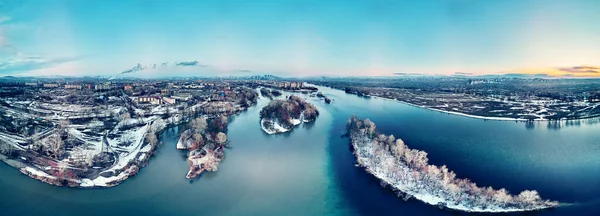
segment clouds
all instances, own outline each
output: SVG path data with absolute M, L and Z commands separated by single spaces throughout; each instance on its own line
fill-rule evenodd
M 473 73 L 469 72 L 454 72 L 454 75 L 457 76 L 469 76 L 474 75 Z
M 157 64 L 142 65 L 139 63 L 135 66 L 131 68 L 125 70 L 119 73 L 120 74 L 125 74 L 143 71 L 149 69 L 164 69 L 169 67 L 169 62 L 164 62 L 157 65 Z M 172 67 L 208 67 L 208 65 L 203 65 L 202 63 L 201 65 L 199 61 L 185 61 L 181 62 L 174 62 Z
M 1 50 L 5 47 L 8 46 L 7 37 L 6 39 L 4 27 L 3 25 L 10 20 L 10 17 L 4 16 L 0 16 L 0 57 L 2 54 Z
M 248 70 L 229 70 L 216 67 L 215 66 L 202 64 L 198 61 L 184 61 L 180 62 L 176 61 L 174 62 L 153 63 L 151 64 L 143 65 L 139 63 L 131 68 L 124 70 L 111 78 L 114 78 L 126 76 L 142 78 L 150 78 L 173 77 L 183 77 L 206 76 L 225 76 L 238 75 L 241 73 L 248 74 L 252 74 L 252 72 Z
M 586 65 L 588 66 L 576 66 L 554 67 L 546 67 L 528 68 L 514 69 L 511 73 L 531 75 L 537 74 L 541 74 L 545 75 L 549 77 L 574 77 L 583 78 L 596 77 L 600 77 L 600 67 L 596 66 Z
M 411 71 L 430 75 L 439 74 L 462 76 L 477 75 L 526 67 L 546 67 L 563 74 L 587 75 L 600 70 L 567 66 L 596 64 L 600 58 L 600 41 L 595 38 L 598 33 L 595 27 L 600 18 L 594 10 L 582 17 L 576 9 L 595 8 L 567 2 L 546 4 L 542 7 L 526 1 L 500 1 L 486 4 L 469 1 L 420 1 L 413 4 L 385 3 L 325 1 L 319 4 L 307 4 L 303 10 L 297 10 L 298 4 L 263 2 L 271 7 L 247 7 L 243 5 L 226 5 L 214 0 L 165 2 L 161 3 L 102 1 L 52 1 L 26 2 L 26 7 L 1 11 L 8 3 L 0 1 L 0 62 L 4 62 L 0 73 L 26 72 L 31 69 L 55 68 L 59 65 L 76 63 L 79 67 L 68 67 L 70 71 L 78 68 L 81 76 L 91 75 L 138 74 L 163 70 L 167 75 L 174 71 L 183 71 L 188 74 L 203 71 L 232 71 L 236 69 L 249 69 L 253 71 L 272 71 L 279 75 L 285 72 L 297 76 L 338 75 L 389 75 L 397 71 Z M 88 55 L 82 62 L 77 59 L 65 62 L 68 57 Z M 35 56 L 45 60 L 19 59 L 25 56 Z M 453 73 L 456 71 L 469 71 L 473 74 Z M 15 8 L 22 4 L 12 4 L 7 8 Z M 226 13 L 214 12 L 226 9 Z M 398 73 L 394 75 L 415 75 Z
M 194 66 L 205 67 L 208 65 L 203 65 L 201 64 L 197 61 L 190 61 L 186 62 L 175 62 L 175 65 L 178 66 Z
M 0 49 L 4 47 L 6 43 L 6 40 L 4 34 L 4 29 L 3 31 L 2 27 L 0 27 Z
M 75 74 L 78 72 L 75 62 L 81 60 L 84 56 L 79 56 L 72 53 L 62 53 L 56 52 L 68 49 L 68 47 L 60 46 L 60 42 L 66 39 L 41 34 L 37 31 L 42 27 L 23 22 L 24 18 L 23 16 L 12 17 L 0 15 L 0 75 L 30 75 Z M 45 44 L 57 44 L 57 46 L 49 47 L 44 47 L 43 44 L 34 43 L 30 44 L 29 42 L 33 41 L 33 35 L 39 35 L 41 41 L 46 40 Z M 2 4 L 0 2 L 0 10 L 4 9 L 10 12 L 11 8 L 1 8 Z
M 400 76 L 427 76 L 428 74 L 420 73 L 415 73 L 399 72 L 394 72 L 393 75 Z M 429 75 L 433 75 L 431 74 L 429 74 Z
M 575 66 L 576 67 L 557 68 L 561 71 L 569 73 L 600 73 L 600 67 L 586 66 Z
M 82 58 L 80 57 L 72 57 L 64 58 L 48 59 L 38 56 L 29 56 L 19 53 L 17 55 L 5 59 L 0 62 L 0 74 L 10 74 L 17 75 L 22 74 L 27 72 L 41 69 L 54 67 L 62 64 L 76 61 Z

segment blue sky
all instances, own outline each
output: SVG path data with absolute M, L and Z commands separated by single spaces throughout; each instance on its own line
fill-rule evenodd
M 351 0 L 303 1 L 195 0 L 155 1 L 151 0 L 117 1 L 0 0 L 0 75 L 102 75 L 115 74 L 137 65 L 159 64 L 163 62 L 196 61 L 211 67 L 210 74 L 236 70 L 249 70 L 267 73 L 309 76 L 316 75 L 390 75 L 396 72 L 409 72 L 435 74 L 450 74 L 455 72 L 484 73 L 521 72 L 526 73 L 579 66 L 600 65 L 600 0 L 547 0 L 543 1 L 509 0 L 355 1 Z M 203 68 L 187 69 L 181 73 L 203 73 Z M 162 69 L 179 73 L 177 68 Z

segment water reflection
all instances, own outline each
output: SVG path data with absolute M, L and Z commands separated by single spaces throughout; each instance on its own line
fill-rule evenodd
M 557 130 L 561 129 L 565 124 L 566 126 L 565 122 L 561 121 L 548 121 L 547 124 L 547 128 L 553 130 Z
M 525 127 L 530 130 L 535 128 L 535 123 L 530 121 L 528 121 L 527 123 L 526 121 Z
M 587 125 L 589 126 L 594 125 L 600 123 L 600 117 L 596 117 L 592 118 L 585 119 L 565 120 L 560 120 L 538 121 L 529 121 L 525 122 L 525 128 L 529 130 L 534 129 L 536 125 L 542 124 L 546 124 L 546 128 L 548 129 L 555 130 L 560 130 L 565 128 L 576 127 L 580 127 L 583 125 Z M 516 122 L 519 123 L 521 122 Z
M 600 122 L 598 118 L 551 123 L 547 122 L 518 123 L 480 120 L 451 115 L 439 115 L 435 112 L 402 105 L 398 102 L 375 99 L 369 100 L 326 88 L 318 87 L 329 97 L 337 101 L 333 105 L 309 98 L 319 109 L 321 116 L 314 122 L 306 123 L 285 134 L 268 135 L 261 130 L 258 113 L 269 100 L 260 99 L 258 104 L 242 114 L 230 118 L 230 129 L 227 135 L 231 140 L 232 149 L 228 148 L 217 172 L 206 172 L 196 179 L 184 179 L 188 168 L 185 159 L 185 151 L 175 150 L 179 132 L 185 129 L 185 125 L 168 129 L 159 137 L 165 144 L 138 175 L 114 188 L 103 190 L 86 190 L 59 188 L 30 179 L 7 165 L 0 165 L 0 215 L 146 215 L 334 215 L 464 215 L 443 211 L 415 200 L 404 202 L 387 189 L 382 189 L 377 179 L 358 167 L 347 138 L 343 136 L 347 118 L 353 114 L 372 119 L 383 132 L 403 138 L 409 145 L 428 152 L 431 163 L 448 166 L 461 177 L 469 178 L 484 186 L 503 187 L 513 191 L 536 188 L 544 198 L 570 202 L 585 201 L 596 198 L 600 192 L 597 182 L 600 165 L 597 126 L 584 128 L 588 125 Z M 550 211 L 532 213 L 536 215 L 591 215 L 600 211 L 596 204 L 571 206 Z M 581 127 L 581 130 L 567 130 L 568 127 Z M 141 205 L 145 208 L 130 208 Z
M 310 122 L 306 122 L 302 124 L 302 128 L 308 130 L 309 130 L 314 127 L 315 123 L 315 121 L 319 120 L 318 119 L 317 117 L 317 120 Z

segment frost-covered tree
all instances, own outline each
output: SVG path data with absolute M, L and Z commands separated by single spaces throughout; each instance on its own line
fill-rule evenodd
M 12 145 L 1 140 L 0 141 L 0 153 L 6 155 L 12 155 L 13 151 L 15 151 L 15 149 Z
M 407 148 L 403 141 L 401 139 L 397 139 L 395 142 L 395 146 L 392 149 L 394 153 L 398 159 L 402 159 L 405 151 L 406 151 Z
M 158 132 L 162 130 L 166 127 L 166 124 L 164 120 L 160 118 L 156 120 L 151 124 L 150 129 L 151 130 L 155 132 Z
M 468 179 L 457 178 L 455 173 L 444 166 L 439 167 L 428 163 L 427 152 L 409 148 L 403 141 L 392 136 L 381 135 L 375 131 L 375 126 L 369 119 L 363 120 L 353 117 L 349 121 L 347 126 L 357 160 L 360 165 L 366 167 L 368 171 L 379 177 L 383 181 L 387 182 L 381 185 L 390 184 L 408 194 L 420 194 L 426 197 L 434 197 L 455 208 L 466 209 L 478 211 L 501 211 L 506 209 L 516 211 L 555 207 L 559 203 L 547 200 L 542 200 L 536 191 L 525 190 L 516 196 L 511 195 L 504 189 L 496 190 L 491 187 L 479 187 Z
M 45 141 L 46 141 L 46 145 L 48 148 L 50 152 L 51 156 L 57 159 L 61 156 L 63 152 L 64 144 L 63 140 L 60 134 L 56 133 L 47 138 Z
M 190 122 L 190 126 L 195 132 L 200 133 L 205 130 L 207 126 L 207 122 L 205 118 L 204 117 L 200 117 L 195 119 Z
M 539 196 L 537 191 L 533 190 L 525 190 L 520 193 L 517 198 L 524 203 L 530 204 L 534 204 L 541 200 L 540 196 Z
M 216 137 L 216 140 L 215 141 L 219 144 L 223 144 L 227 141 L 227 137 L 225 133 L 221 132 L 219 132 Z
M 386 142 L 388 145 L 392 145 L 395 144 L 396 138 L 395 139 L 394 135 L 390 135 L 389 137 L 388 135 Z
M 493 196 L 494 200 L 499 204 L 502 206 L 504 206 L 508 203 L 513 199 L 506 189 L 502 188 L 502 189 L 496 191 L 496 192 Z
M 145 139 L 151 146 L 155 147 L 158 143 L 158 139 L 155 132 L 153 131 L 148 131 L 145 136 Z
M 228 123 L 228 117 L 225 115 L 221 115 L 219 118 L 222 125 L 224 125 L 226 127 Z
M 131 116 L 129 112 L 126 112 L 122 114 L 119 116 L 120 121 L 126 121 L 132 118 L 131 117 Z
M 201 133 L 194 133 L 192 136 L 194 140 L 194 144 L 195 143 L 197 148 L 202 148 L 203 145 L 204 147 L 204 139 Z

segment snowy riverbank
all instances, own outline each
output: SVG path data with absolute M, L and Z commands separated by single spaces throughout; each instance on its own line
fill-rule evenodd
M 528 121 L 528 119 L 520 118 L 498 117 L 491 117 L 472 115 L 454 111 L 448 111 L 420 105 L 414 104 L 407 102 L 394 99 L 392 99 L 376 96 L 372 96 L 372 97 L 384 100 L 392 101 L 397 102 L 411 106 L 415 107 L 429 110 L 448 114 L 457 115 L 472 118 L 487 120 L 498 121 L 519 121 L 523 122 Z M 548 121 L 548 119 L 533 119 L 533 121 Z
M 465 117 L 485 120 L 496 121 L 509 121 L 526 122 L 530 121 L 539 122 L 548 122 L 553 121 L 551 122 L 557 121 L 561 122 L 572 121 L 582 120 L 599 119 L 600 117 L 596 116 L 587 117 L 583 118 L 569 119 L 564 118 L 556 120 L 556 119 L 537 118 L 537 119 L 514 118 L 504 117 L 490 117 L 474 115 L 459 112 L 455 111 L 449 111 L 430 107 L 418 105 L 403 101 L 376 96 L 371 96 L 374 98 L 390 101 L 398 102 L 407 105 L 414 107 L 420 108 L 447 114 L 453 115 L 457 115 Z
M 150 135 L 155 135 L 161 131 L 170 123 L 176 123 L 181 120 L 178 118 L 168 118 L 164 120 L 157 117 L 149 117 L 144 120 L 146 123 L 141 126 L 133 126 L 132 128 L 124 130 L 115 129 L 105 134 L 114 134 L 114 136 L 108 137 L 103 136 L 98 138 L 84 133 L 73 128 L 69 128 L 68 132 L 73 139 L 85 143 L 82 147 L 77 147 L 73 149 L 70 156 L 60 160 L 40 157 L 33 152 L 22 150 L 23 157 L 11 160 L 4 157 L 0 157 L 3 161 L 12 166 L 19 169 L 20 172 L 30 177 L 52 185 L 85 188 L 112 187 L 117 185 L 137 173 L 141 167 L 146 165 L 157 144 L 147 140 Z M 85 168 L 71 164 L 73 160 L 80 160 L 79 157 L 89 157 L 100 154 L 103 152 L 113 152 L 112 155 L 114 161 L 110 166 L 104 167 L 96 165 Z M 91 172 L 96 174 L 81 178 L 74 172 Z M 16 143 L 9 143 L 13 145 L 19 145 Z
M 285 128 L 275 121 L 271 120 L 272 119 L 263 118 L 260 122 L 262 130 L 269 134 L 271 134 L 284 133 L 289 131 L 292 129 L 287 129 Z M 264 125 L 272 125 L 272 127 L 268 128 Z
M 382 181 L 382 185 L 389 185 L 394 189 L 402 192 L 398 196 L 413 197 L 428 204 L 466 212 L 516 212 L 531 211 L 556 207 L 559 203 L 541 199 L 536 191 L 524 191 L 517 195 L 511 195 L 505 189 L 496 190 L 490 187 L 480 187 L 466 179 L 458 179 L 454 173 L 444 166 L 440 167 L 428 164 L 427 153 L 407 147 L 402 140 L 393 137 L 380 134 L 375 131 L 375 124 L 367 119 L 363 121 L 354 117 L 349 122 L 348 126 L 351 142 L 358 164 L 370 173 Z
M 93 187 L 110 187 L 115 186 L 137 173 L 142 165 L 147 162 L 151 155 L 154 147 L 144 142 L 144 138 L 149 131 L 150 127 L 150 123 L 137 129 L 131 130 L 126 136 L 128 140 L 132 140 L 134 144 L 124 148 L 119 148 L 120 152 L 115 163 L 110 167 L 101 172 L 94 178 L 88 178 L 76 179 L 64 173 L 71 169 L 76 169 L 78 168 L 68 166 L 62 162 L 58 162 L 58 171 L 52 167 L 36 167 L 29 165 L 20 169 L 21 172 L 35 179 L 51 184 L 60 186 L 65 185 L 72 187 L 92 188 Z M 115 140 L 107 139 L 106 142 L 111 146 L 117 146 L 117 144 L 113 145 L 110 143 L 122 143 L 123 141 L 117 139 Z
M 274 100 L 260 110 L 260 123 L 262 130 L 269 134 L 283 133 L 291 131 L 297 125 L 313 121 L 318 117 L 319 113 L 316 107 L 300 97 L 292 95 L 285 100 Z
M 266 118 L 262 118 L 260 122 L 262 130 L 269 134 L 272 134 L 283 133 L 291 131 L 293 129 L 288 129 L 282 126 L 275 120 L 270 119 Z M 295 127 L 303 122 L 311 122 L 309 121 L 298 119 L 291 119 L 290 124 L 291 124 Z M 269 128 L 265 127 L 265 125 L 271 125 L 271 127 Z

